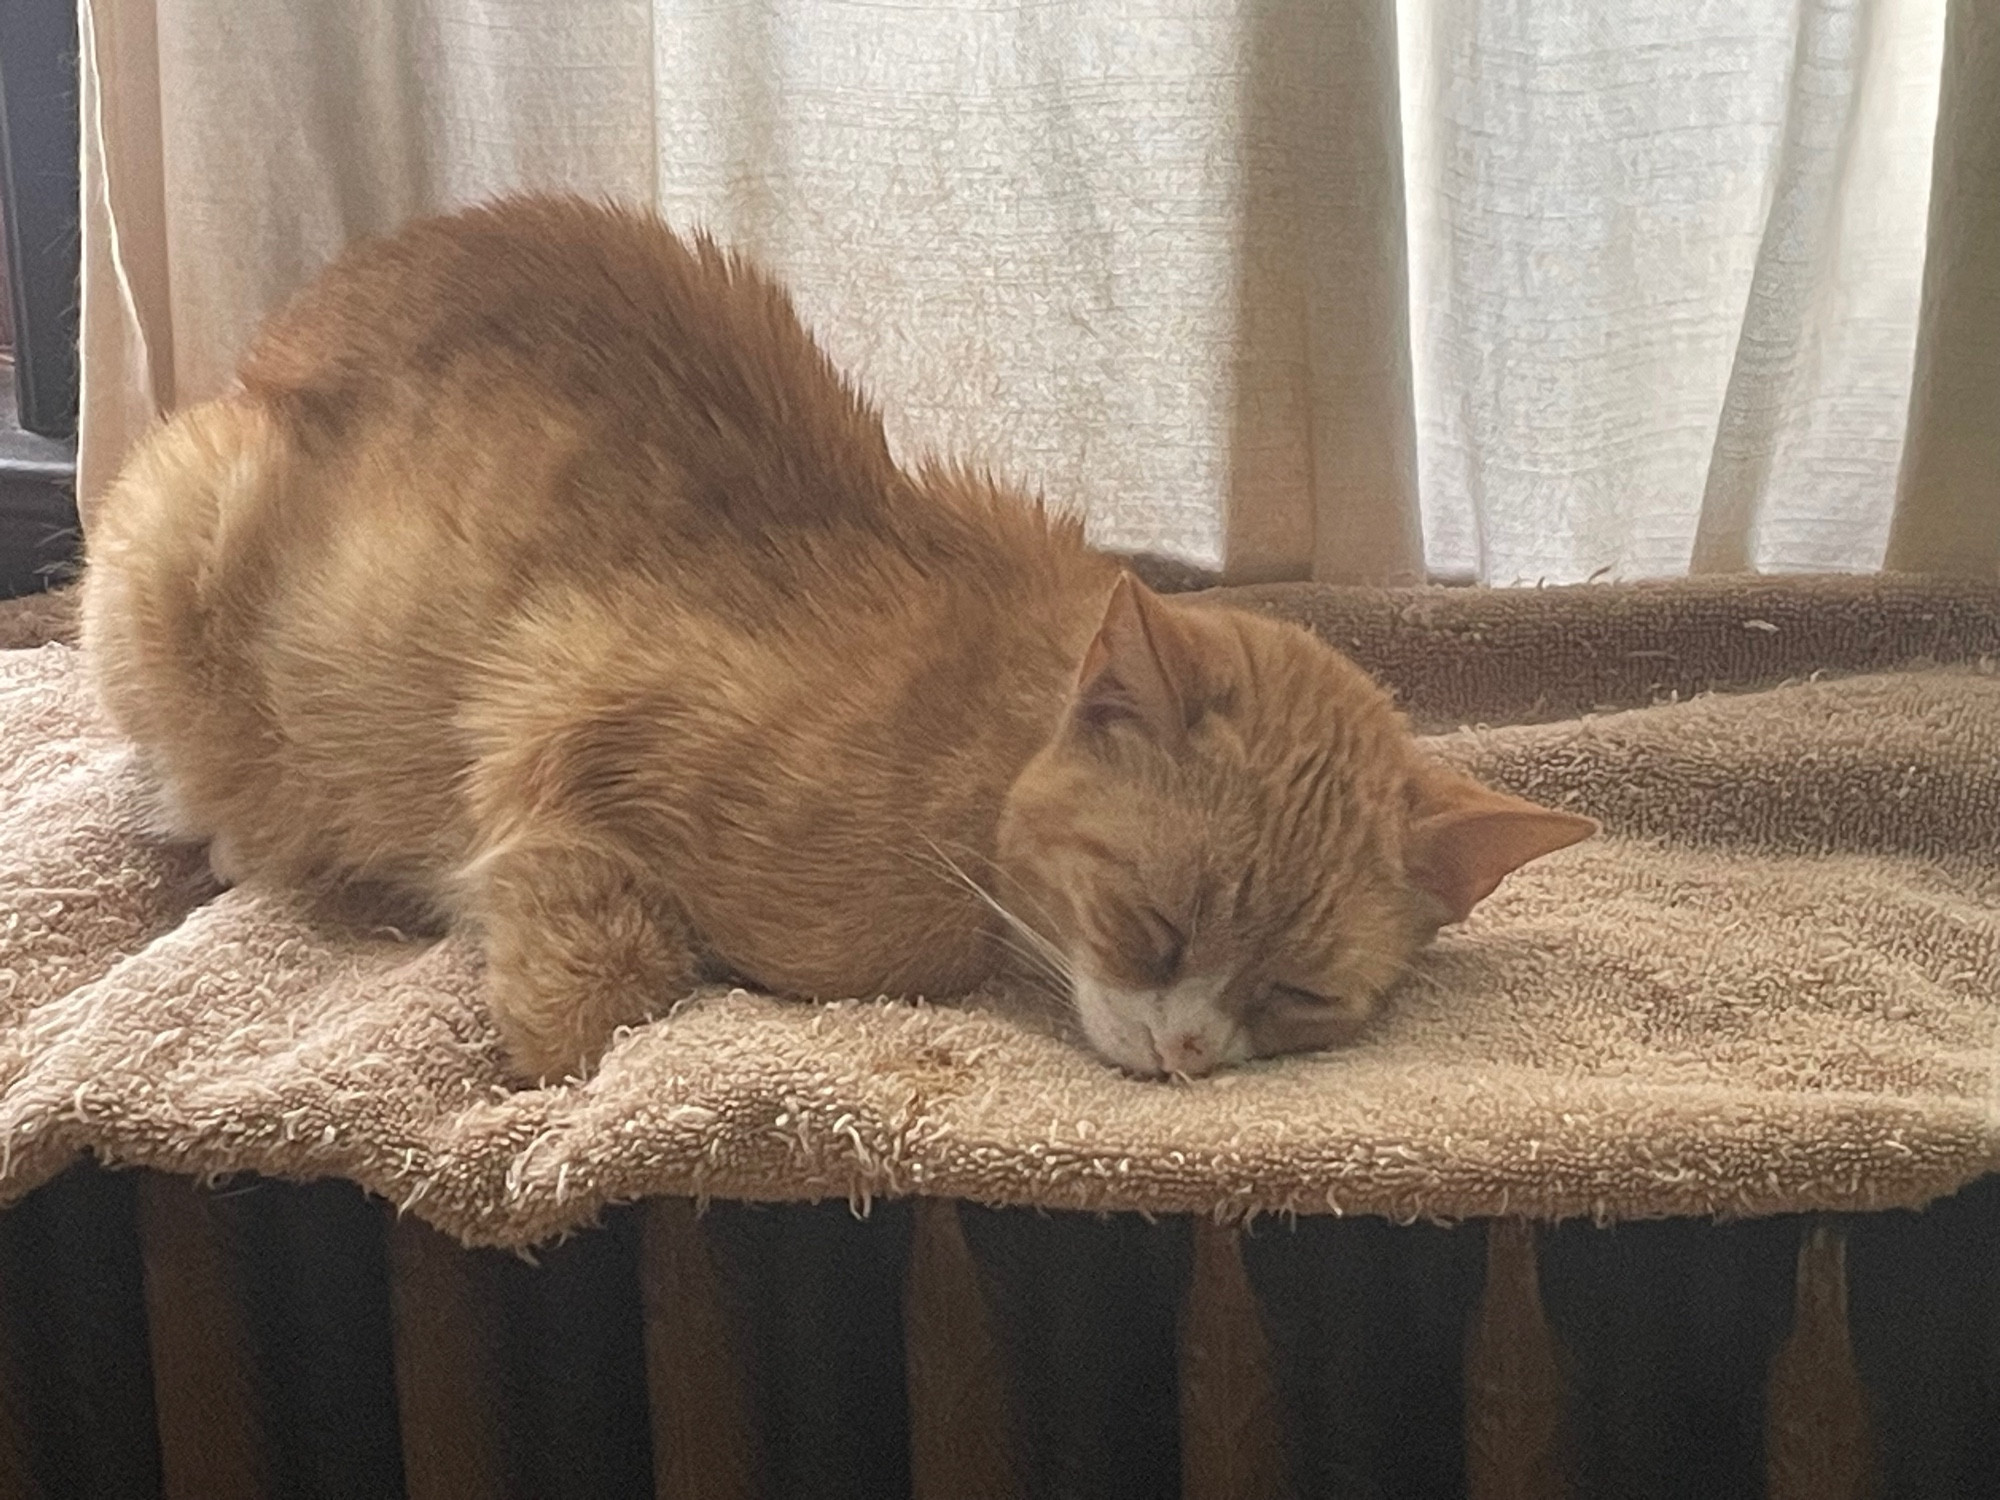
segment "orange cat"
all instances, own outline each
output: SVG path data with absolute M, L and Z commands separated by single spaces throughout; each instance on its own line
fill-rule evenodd
M 660 1013 L 707 972 L 806 997 L 961 992 L 1009 968 L 1061 982 L 1093 1047 L 1132 1072 L 1197 1074 L 1250 1056 L 1329 1045 L 1368 1013 L 1440 922 L 1459 919 L 1517 865 L 1588 835 L 1594 824 L 1490 792 L 1424 761 L 1383 692 L 1306 631 L 1212 604 L 1155 595 L 1084 543 L 1080 527 L 965 471 L 897 467 L 876 416 L 812 343 L 782 292 L 745 262 L 640 215 L 572 200 L 518 199 L 427 222 L 352 249 L 262 331 L 228 396 L 180 413 L 142 443 L 97 515 L 84 588 L 85 644 L 104 704 L 159 780 L 165 830 L 208 839 L 223 878 L 387 880 L 482 934 L 490 1007 L 512 1062 L 525 1079 L 589 1068 L 616 1028 Z

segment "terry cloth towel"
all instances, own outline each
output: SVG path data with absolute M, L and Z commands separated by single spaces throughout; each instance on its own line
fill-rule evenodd
M 18 1197 L 82 1152 L 184 1172 L 347 1177 L 471 1244 L 525 1245 L 586 1222 L 607 1202 L 656 1194 L 781 1199 L 921 1194 L 1047 1207 L 1215 1214 L 1365 1212 L 1394 1216 L 1735 1214 L 1920 1204 L 2000 1164 L 2000 625 L 2000 590 L 1969 584 L 1813 579 L 1538 590 L 1373 592 L 1294 586 L 1236 590 L 1239 601 L 1306 620 L 1397 685 L 1421 725 L 1478 724 L 1437 736 L 1436 752 L 1507 788 L 1602 818 L 1607 835 L 1529 867 L 1438 945 L 1377 1027 L 1354 1047 L 1175 1085 L 1122 1078 L 997 996 L 961 1006 L 855 1000 L 821 1007 L 717 989 L 623 1038 L 591 1082 L 513 1093 L 503 1086 L 468 943 L 399 933 L 390 915 L 319 908 L 278 890 L 215 890 L 199 850 L 162 846 L 137 832 L 131 760 L 98 721 L 70 646 L 0 651 L 0 1197 Z

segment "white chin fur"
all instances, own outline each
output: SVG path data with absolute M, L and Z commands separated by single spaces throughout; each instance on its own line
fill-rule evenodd
M 1248 1058 L 1247 1041 L 1242 1031 L 1221 1007 L 1220 998 L 1227 980 L 1216 976 L 1188 977 L 1162 990 L 1131 990 L 1114 987 L 1079 973 L 1072 993 L 1084 1034 L 1101 1057 L 1142 1077 L 1169 1074 L 1198 1076 Z

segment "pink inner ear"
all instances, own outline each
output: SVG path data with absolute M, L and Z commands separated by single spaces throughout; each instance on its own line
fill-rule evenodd
M 1405 869 L 1413 883 L 1436 898 L 1446 910 L 1448 923 L 1461 921 L 1511 873 L 1532 860 L 1585 839 L 1599 830 L 1591 818 L 1544 808 L 1469 784 L 1461 802 L 1415 822 Z
M 1137 723 L 1165 742 L 1176 741 L 1186 728 L 1185 700 L 1180 682 L 1185 652 L 1175 623 L 1157 600 L 1128 574 L 1122 574 L 1107 603 L 1102 622 L 1081 662 L 1072 710 L 1077 721 L 1096 729 L 1120 721 Z

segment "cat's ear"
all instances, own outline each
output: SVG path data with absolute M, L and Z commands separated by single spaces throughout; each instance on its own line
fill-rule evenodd
M 1189 695 L 1193 684 L 1192 653 L 1184 631 L 1166 605 L 1128 573 L 1121 573 L 1106 605 L 1104 615 L 1080 665 L 1071 708 L 1072 723 L 1087 730 L 1099 730 L 1118 723 L 1134 723 L 1165 745 L 1177 744 L 1187 730 Z
M 1426 777 L 1412 814 L 1404 868 L 1412 883 L 1435 898 L 1445 910 L 1447 922 L 1460 922 L 1512 872 L 1531 861 L 1594 835 L 1600 826 L 1591 818 L 1547 808 L 1485 787 L 1470 778 L 1441 771 Z

